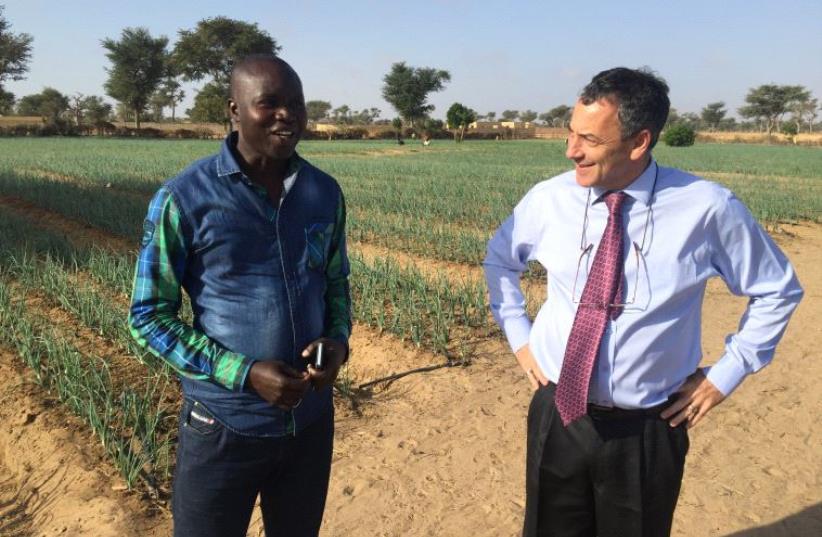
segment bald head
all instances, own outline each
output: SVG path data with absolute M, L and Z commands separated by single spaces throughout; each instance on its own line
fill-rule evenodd
M 258 164 L 264 167 L 276 162 L 282 165 L 293 155 L 296 146 L 306 127 L 307 117 L 301 82 L 295 71 L 287 62 L 273 55 L 254 55 L 242 59 L 233 68 L 230 84 L 229 110 L 233 124 L 238 133 L 237 148 L 250 170 Z
M 273 54 L 253 54 L 239 60 L 233 67 L 230 79 L 230 95 L 233 100 L 237 100 L 241 92 L 245 90 L 249 81 L 267 76 L 274 75 L 289 83 L 294 83 L 302 90 L 301 81 L 295 70 L 285 61 Z

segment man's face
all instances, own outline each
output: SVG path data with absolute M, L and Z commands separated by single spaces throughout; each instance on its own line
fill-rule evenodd
M 575 165 L 577 184 L 586 187 L 601 187 L 607 189 L 619 189 L 627 185 L 636 175 L 632 171 L 635 165 L 630 159 L 633 148 L 632 138 L 623 141 L 621 132 L 617 106 L 604 98 L 587 105 L 580 101 L 576 103 L 568 130 L 566 157 L 574 161 Z
M 231 114 L 239 132 L 239 147 L 246 158 L 263 158 L 277 160 L 285 160 L 291 157 L 300 138 L 306 127 L 307 117 L 301 84 L 296 75 L 286 67 L 274 63 L 261 61 L 253 66 L 249 71 L 239 76 L 234 85 L 230 106 Z

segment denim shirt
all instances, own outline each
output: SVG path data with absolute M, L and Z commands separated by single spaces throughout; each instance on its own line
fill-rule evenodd
M 236 133 L 227 138 L 219 154 L 198 161 L 162 186 L 149 208 L 135 282 L 130 319 L 131 331 L 138 341 L 180 373 L 185 396 L 202 404 L 226 427 L 242 434 L 257 436 L 280 436 L 296 433 L 332 409 L 331 388 L 307 392 L 301 404 L 290 412 L 279 409 L 244 387 L 253 361 L 280 361 L 304 371 L 307 363 L 299 354 L 311 341 L 324 336 L 346 342 L 351 330 L 347 259 L 344 234 L 345 210 L 342 192 L 334 179 L 295 155 L 291 161 L 292 184 L 276 209 L 263 191 L 243 174 L 235 158 Z M 194 317 L 192 328 L 179 320 L 180 286 L 190 295 Z

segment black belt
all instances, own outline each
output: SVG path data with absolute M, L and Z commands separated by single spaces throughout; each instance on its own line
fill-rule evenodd
M 660 413 L 671 403 L 667 402 L 650 408 L 627 409 L 616 407 L 610 407 L 591 404 L 587 404 L 588 415 L 593 418 L 602 419 L 617 419 L 630 418 L 653 417 L 659 417 Z

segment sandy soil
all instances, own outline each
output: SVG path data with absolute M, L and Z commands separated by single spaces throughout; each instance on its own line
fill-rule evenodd
M 502 340 L 479 342 L 471 366 L 439 369 L 376 386 L 363 395 L 358 413 L 350 410 L 344 399 L 339 402 L 335 454 L 323 536 L 513 536 L 519 533 L 524 502 L 525 417 L 531 393 L 527 382 Z M 675 521 L 674 536 L 801 536 L 822 534 L 822 440 L 819 433 L 822 392 L 817 384 L 821 369 L 813 351 L 822 334 L 817 321 L 822 315 L 822 225 L 785 226 L 776 238 L 796 266 L 807 296 L 793 319 L 773 364 L 748 380 L 692 433 L 685 479 Z M 28 382 L 11 355 L 0 356 L 1 396 L 0 410 L 0 535 L 171 535 L 169 515 L 136 495 L 124 492 L 111 467 L 102 462 L 97 443 L 84 428 Z M 356 383 L 416 367 L 442 363 L 442 359 L 358 326 L 352 341 L 351 377 Z M 744 301 L 730 295 L 721 283 L 712 282 L 706 297 L 703 340 L 707 364 L 719 355 L 725 335 L 735 330 Z M 259 520 L 255 520 L 249 535 L 261 535 Z

